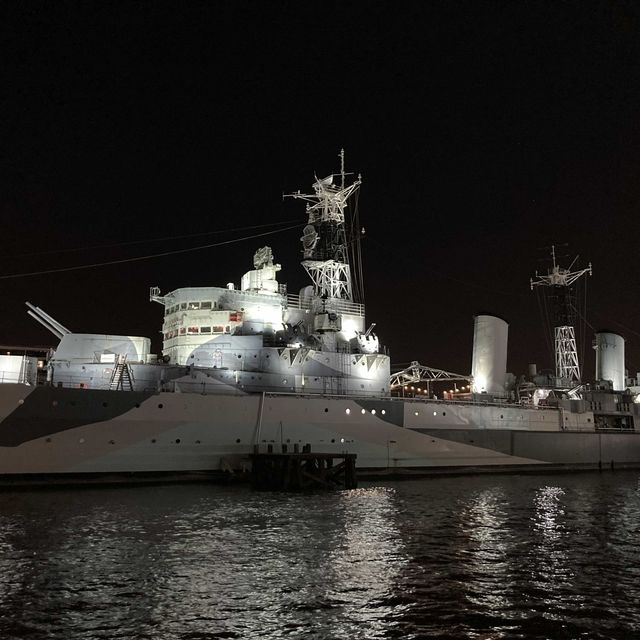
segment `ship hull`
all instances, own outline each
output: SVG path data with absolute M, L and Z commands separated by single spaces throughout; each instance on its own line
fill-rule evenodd
M 255 449 L 281 451 L 283 446 L 290 452 L 309 445 L 314 452 L 356 453 L 358 470 L 373 474 L 458 473 L 484 471 L 640 467 L 640 432 L 595 432 L 592 413 L 567 414 L 562 411 L 503 406 L 463 405 L 445 402 L 268 394 L 241 395 L 104 391 L 6 384 L 0 386 L 0 476 L 6 479 L 35 479 L 49 477 L 76 479 L 147 479 L 160 476 L 191 479 L 250 470 L 250 455 Z

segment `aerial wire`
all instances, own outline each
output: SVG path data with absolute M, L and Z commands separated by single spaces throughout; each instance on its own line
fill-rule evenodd
M 286 227 L 243 237 L 200 246 L 163 252 L 149 255 L 82 265 L 31 272 L 17 274 L 13 274 L 0 276 L 0 280 L 34 276 L 41 275 L 89 269 L 118 264 L 129 263 L 184 253 L 197 251 L 220 246 L 227 245 L 251 239 L 275 234 L 280 232 L 302 227 L 302 223 Z
M 222 229 L 200 233 L 161 237 L 98 245 L 93 245 L 75 248 L 58 249 L 36 252 L 17 254 L 5 255 L 5 257 L 13 258 L 76 252 L 87 250 L 109 248 L 164 241 L 192 238 L 212 235 L 270 227 L 293 223 L 295 220 L 288 220 L 263 224 L 240 227 L 229 229 Z

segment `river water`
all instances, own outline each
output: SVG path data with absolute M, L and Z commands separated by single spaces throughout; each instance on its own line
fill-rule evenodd
M 246 486 L 188 485 L 0 492 L 0 639 L 114 638 L 204 640 L 219 638 L 482 638 L 640 638 L 640 492 L 638 471 L 564 475 L 489 475 L 364 484 L 358 490 L 312 495 L 252 493 Z

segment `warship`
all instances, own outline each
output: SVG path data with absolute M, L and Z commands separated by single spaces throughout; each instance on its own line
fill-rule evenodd
M 30 302 L 27 313 L 55 336 L 57 346 L 44 355 L 25 350 L 0 356 L 0 476 L 5 480 L 87 480 L 97 478 L 129 479 L 170 475 L 175 479 L 247 473 L 253 452 L 307 450 L 357 454 L 358 471 L 371 474 L 416 474 L 559 469 L 575 470 L 640 466 L 638 381 L 626 377 L 623 336 L 607 330 L 595 334 L 596 376 L 591 384 L 582 381 L 574 328 L 574 284 L 592 268 L 574 271 L 560 267 L 554 252 L 551 270 L 530 283 L 549 292 L 554 304 L 555 372 L 541 375 L 534 366 L 517 380 L 506 371 L 508 323 L 496 314 L 480 313 L 475 316 L 471 373 L 459 374 L 414 363 L 392 374 L 389 355 L 366 318 L 361 294 L 360 225 L 351 205 L 362 178 L 345 173 L 343 152 L 340 172 L 315 181 L 311 192 L 288 194 L 306 204 L 306 220 L 301 239 L 302 266 L 310 283 L 293 295 L 278 279 L 280 268 L 270 247 L 259 248 L 239 284 L 180 288 L 163 294 L 158 286 L 150 288 L 150 300 L 163 308 L 162 353 L 153 355 L 148 337 L 75 333 Z

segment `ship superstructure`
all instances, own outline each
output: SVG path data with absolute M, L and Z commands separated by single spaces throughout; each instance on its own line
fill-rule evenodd
M 184 388 L 194 384 L 208 392 L 239 392 L 278 391 L 383 396 L 389 392 L 389 357 L 379 352 L 379 342 L 371 328 L 366 330 L 364 305 L 353 300 L 351 268 L 348 259 L 346 213 L 349 199 L 361 185 L 360 177 L 347 186 L 342 151 L 341 185 L 336 185 L 336 174 L 314 181 L 312 194 L 293 193 L 291 197 L 306 200 L 307 223 L 302 234 L 302 265 L 313 282 L 292 296 L 276 278 L 281 266 L 275 262 L 271 247 L 261 247 L 253 257 L 253 269 L 243 274 L 239 290 L 232 282 L 223 288 L 209 287 L 177 289 L 162 296 L 158 287 L 151 288 L 151 300 L 164 305 L 163 346 L 162 354 L 165 362 L 190 367 L 190 376 L 195 382 L 178 382 Z

